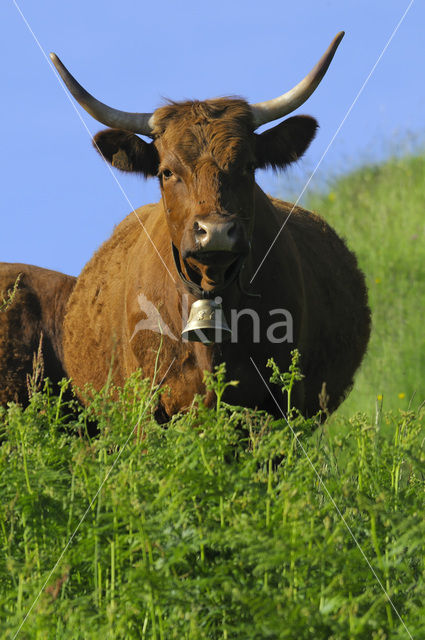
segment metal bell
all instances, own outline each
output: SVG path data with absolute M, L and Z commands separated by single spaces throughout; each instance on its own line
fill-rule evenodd
M 220 302 L 220 298 L 215 300 L 209 299 L 203 299 L 195 301 L 192 305 L 186 326 L 182 332 L 182 339 L 195 342 L 201 342 L 207 345 L 224 342 L 229 340 L 231 336 L 231 330 L 226 322 Z

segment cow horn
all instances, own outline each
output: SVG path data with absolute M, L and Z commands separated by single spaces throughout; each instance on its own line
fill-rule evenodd
M 316 65 L 304 79 L 289 91 L 279 97 L 263 102 L 251 105 L 255 124 L 255 128 L 284 116 L 292 112 L 304 103 L 316 89 L 324 76 L 345 33 L 341 31 L 335 37 L 322 57 Z
M 93 117 L 100 122 L 110 127 L 122 129 L 151 137 L 154 124 L 154 115 L 151 113 L 132 113 L 119 110 L 110 107 L 99 101 L 86 91 L 75 79 L 69 72 L 55 53 L 50 53 L 50 57 L 63 81 L 77 102 Z

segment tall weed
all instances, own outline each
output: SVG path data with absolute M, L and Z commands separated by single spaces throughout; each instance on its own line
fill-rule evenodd
M 152 408 L 155 402 L 150 384 L 135 374 L 118 396 L 112 389 L 94 396 L 87 408 L 77 410 L 67 401 L 52 397 L 48 388 L 34 394 L 26 411 L 13 404 L 0 415 L 3 443 L 0 449 L 0 540 L 0 634 L 11 639 L 34 604 L 17 637 L 32 638 L 265 639 L 405 638 L 406 625 L 414 638 L 425 634 L 424 420 L 424 412 L 381 413 L 376 423 L 361 413 L 344 422 L 347 434 L 331 437 L 324 431 L 310 438 L 311 426 L 289 409 L 287 420 L 276 420 L 263 413 L 226 405 L 221 397 L 228 382 L 222 367 L 206 380 L 219 399 L 214 409 L 207 408 L 198 397 L 188 412 L 163 427 L 154 422 Z M 272 370 L 287 395 L 300 374 L 295 363 L 288 375 Z M 99 437 L 86 437 L 87 421 L 98 420 Z

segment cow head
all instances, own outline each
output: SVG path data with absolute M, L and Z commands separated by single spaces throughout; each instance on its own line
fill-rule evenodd
M 148 144 L 135 135 L 121 130 L 110 129 L 96 134 L 95 146 L 111 164 L 121 170 L 138 172 L 147 175 L 158 175 L 172 244 L 178 250 L 181 266 L 186 277 L 206 291 L 219 291 L 232 279 L 249 250 L 254 214 L 254 169 L 267 166 L 282 167 L 302 156 L 314 135 L 318 123 L 310 117 L 291 118 L 262 134 L 255 134 L 252 109 L 245 101 L 238 99 L 219 99 L 210 101 L 173 104 L 158 109 L 155 113 L 154 141 Z
M 343 36 L 340 32 L 317 65 L 294 89 L 275 99 L 251 106 L 242 99 L 226 98 L 197 102 L 170 103 L 151 114 L 121 112 L 100 103 L 79 85 L 53 53 L 52 58 L 65 83 L 78 102 L 98 120 L 114 128 L 97 133 L 94 139 L 95 146 L 105 159 L 118 169 L 159 178 L 164 208 L 177 265 L 186 279 L 205 291 L 217 293 L 235 278 L 249 250 L 254 217 L 255 169 L 265 167 L 282 168 L 301 157 L 314 137 L 317 126 L 315 119 L 305 116 L 293 117 L 258 135 L 254 132 L 260 125 L 285 116 L 303 103 L 315 89 L 323 77 Z M 137 132 L 154 140 L 149 143 L 138 137 Z

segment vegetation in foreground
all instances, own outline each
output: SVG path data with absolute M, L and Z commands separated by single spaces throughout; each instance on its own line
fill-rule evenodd
M 354 251 L 365 274 L 369 292 L 373 323 L 371 341 L 363 364 L 357 376 L 353 393 L 339 410 L 347 417 L 360 410 L 373 414 L 377 395 L 387 409 L 418 407 L 425 399 L 425 334 L 424 330 L 425 270 L 425 156 L 418 155 L 392 159 L 382 164 L 364 167 L 333 182 L 327 193 L 309 195 L 305 206 L 320 213 L 347 241 L 349 247 Z
M 188 414 L 174 419 L 166 428 L 158 426 L 151 415 L 156 396 L 149 383 L 134 375 L 116 401 L 106 392 L 95 395 L 90 405 L 80 410 L 48 391 L 34 394 L 26 411 L 15 405 L 0 411 L 1 444 L 0 451 L 0 636 L 5 638 L 40 639 L 140 638 L 164 640 L 179 639 L 393 639 L 425 636 L 425 523 L 424 519 L 425 421 L 424 411 L 425 341 L 421 314 L 425 288 L 424 157 L 410 157 L 359 170 L 337 181 L 326 195 L 312 195 L 307 205 L 325 215 L 358 256 L 368 282 L 374 323 L 371 345 L 351 395 L 328 425 L 309 437 L 312 425 L 290 411 L 288 423 L 219 402 L 216 410 L 208 410 L 196 401 Z M 223 371 L 210 381 L 220 397 L 224 384 Z M 86 427 L 95 420 L 99 426 L 100 436 L 90 439 Z M 295 377 L 286 375 L 280 379 L 287 397 Z M 11 302 L 9 297 L 0 299 L 0 312 Z
M 219 396 L 215 411 L 196 401 L 188 414 L 177 417 L 166 428 L 156 425 L 151 412 L 155 397 L 149 383 L 134 375 L 116 401 L 106 392 L 96 395 L 89 406 L 70 416 L 70 404 L 51 396 L 48 389 L 34 395 L 26 411 L 13 404 L 0 417 L 4 443 L 0 446 L 1 536 L 0 575 L 0 633 L 2 638 L 113 639 L 117 638 L 184 639 L 376 639 L 409 637 L 425 637 L 425 544 L 424 415 L 422 411 L 380 414 L 373 424 L 362 414 L 350 419 L 346 435 L 332 438 L 321 430 L 310 438 L 311 425 L 291 411 L 288 422 L 241 408 L 227 406 L 220 400 L 226 383 L 222 369 L 207 382 Z M 296 375 L 275 373 L 288 397 Z M 100 435 L 92 440 L 86 434 L 87 423 L 98 420 Z

